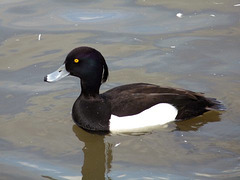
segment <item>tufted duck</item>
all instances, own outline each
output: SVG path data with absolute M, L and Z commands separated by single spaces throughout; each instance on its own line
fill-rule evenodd
M 75 123 L 80 127 L 88 131 L 101 132 L 129 132 L 136 131 L 143 128 L 156 126 L 157 125 L 162 125 L 175 120 L 186 120 L 201 115 L 210 110 L 224 110 L 224 106 L 214 98 L 205 98 L 202 94 L 182 89 L 178 89 L 167 87 L 161 87 L 156 85 L 144 83 L 138 83 L 125 85 L 113 88 L 100 95 L 99 90 L 102 83 L 106 81 L 108 77 L 108 67 L 102 54 L 98 51 L 90 47 L 79 47 L 74 49 L 68 54 L 64 63 L 57 71 L 47 75 L 43 80 L 47 82 L 53 82 L 59 80 L 68 75 L 79 77 L 81 80 L 81 93 L 75 102 L 72 109 L 72 116 Z

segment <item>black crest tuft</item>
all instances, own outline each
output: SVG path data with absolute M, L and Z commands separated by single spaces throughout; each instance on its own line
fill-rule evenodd
M 109 73 L 108 71 L 108 67 L 105 61 L 105 59 L 102 60 L 104 60 L 103 63 L 103 69 L 102 82 L 103 83 L 107 81 Z

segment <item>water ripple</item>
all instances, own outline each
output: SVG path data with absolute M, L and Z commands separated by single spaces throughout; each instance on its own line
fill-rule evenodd
M 63 18 L 69 21 L 76 22 L 85 22 L 83 23 L 90 22 L 99 22 L 111 20 L 119 19 L 123 18 L 128 15 L 125 13 L 109 11 L 96 10 L 96 11 L 91 10 L 86 10 L 82 11 L 82 10 L 79 12 L 68 12 L 64 14 L 61 15 Z

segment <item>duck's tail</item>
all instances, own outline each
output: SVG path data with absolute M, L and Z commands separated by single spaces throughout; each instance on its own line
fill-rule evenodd
M 211 103 L 212 105 L 211 106 L 206 108 L 208 110 L 223 111 L 227 110 L 226 109 L 226 107 L 222 104 L 223 103 L 214 98 L 208 98 L 208 99 Z

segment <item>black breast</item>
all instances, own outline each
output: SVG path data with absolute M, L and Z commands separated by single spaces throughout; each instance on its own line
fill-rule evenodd
M 79 126 L 86 130 L 91 131 L 109 131 L 109 121 L 111 114 L 111 108 L 109 103 L 103 98 L 99 96 L 100 97 L 94 98 L 86 98 L 82 96 L 80 96 L 75 102 L 73 106 L 72 112 L 72 116 L 75 123 Z

